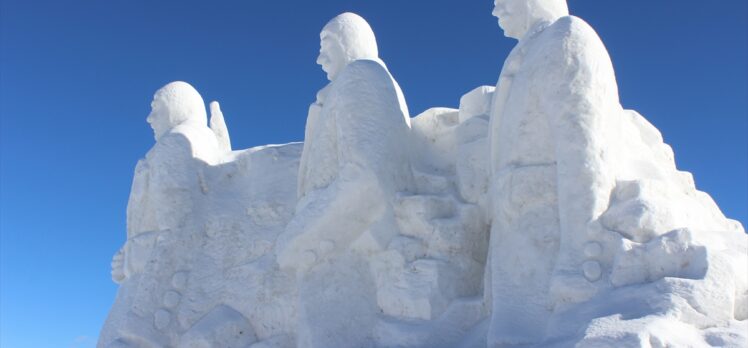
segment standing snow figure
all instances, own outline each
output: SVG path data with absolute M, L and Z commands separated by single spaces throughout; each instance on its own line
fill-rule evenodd
M 490 149 L 492 217 L 489 270 L 486 281 L 486 296 L 492 310 L 488 333 L 488 346 L 537 343 L 553 337 L 569 337 L 597 317 L 620 312 L 621 303 L 611 300 L 595 301 L 595 296 L 634 300 L 637 296 L 647 296 L 643 290 L 630 290 L 624 286 L 646 283 L 673 289 L 660 291 L 669 295 L 641 307 L 629 306 L 640 311 L 626 314 L 632 319 L 659 314 L 700 327 L 745 317 L 745 239 L 740 225 L 725 218 L 706 194 L 696 191 L 689 174 L 677 171 L 670 148 L 663 143 L 659 132 L 641 116 L 620 106 L 613 68 L 606 49 L 593 29 L 585 21 L 569 15 L 565 0 L 496 0 L 494 12 L 506 36 L 520 40 L 505 62 L 495 92 L 490 121 Z M 615 330 L 588 329 L 583 338 L 593 346 L 625 338 L 629 332 L 679 346 L 677 334 L 669 336 L 667 327 L 658 331 L 656 325 L 636 328 L 636 322 L 606 317 L 593 320 L 620 322 Z M 689 286 L 720 294 L 702 302 L 689 298 Z M 737 255 L 732 261 L 706 256 L 703 245 Z M 690 302 L 687 310 L 705 313 L 706 318 L 691 319 L 680 306 Z M 724 281 L 728 286 L 720 291 L 713 285 Z M 578 309 L 595 302 L 595 310 Z
M 555 303 L 551 295 L 551 283 L 565 231 L 571 236 L 586 236 L 585 224 L 603 201 L 594 196 L 593 188 L 609 185 L 600 169 L 596 138 L 601 116 L 613 112 L 618 104 L 612 67 L 602 44 L 585 22 L 569 16 L 564 0 L 496 0 L 494 12 L 506 36 L 520 40 L 504 64 L 495 93 L 489 128 L 493 216 L 491 232 L 489 296 L 492 302 L 492 318 L 489 330 L 489 343 L 531 343 L 543 335 L 547 318 Z M 559 200 L 574 195 L 577 201 L 566 200 L 567 206 L 559 204 Z M 561 211 L 562 207 L 573 211 Z
M 316 102 L 310 107 L 298 180 L 299 200 L 294 217 L 275 244 L 279 265 L 285 269 L 294 269 L 300 278 L 299 345 L 307 347 L 361 346 L 370 338 L 364 329 L 372 326 L 377 314 L 374 280 L 369 271 L 365 253 L 386 247 L 386 243 L 396 231 L 392 209 L 395 193 L 406 189 L 412 180 L 408 158 L 408 113 L 400 89 L 380 59 L 373 31 L 364 19 L 352 13 L 344 13 L 331 20 L 322 30 L 320 54 L 317 60 L 331 82 L 318 93 Z

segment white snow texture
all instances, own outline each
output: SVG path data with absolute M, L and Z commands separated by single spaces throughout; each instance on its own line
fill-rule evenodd
M 362 17 L 347 12 L 331 20 L 322 30 L 319 63 L 330 79 L 309 109 L 304 142 L 232 151 L 228 130 L 217 102 L 212 102 L 209 128 L 203 99 L 189 83 L 173 82 L 156 92 L 148 118 L 157 142 L 136 167 L 127 212 L 127 241 L 112 260 L 112 279 L 121 286 L 99 339 L 98 347 L 635 347 L 748 347 L 748 238 L 739 222 L 725 218 L 708 194 L 696 190 L 692 175 L 677 170 L 673 153 L 656 128 L 637 112 L 620 107 L 614 71 L 608 53 L 594 30 L 581 19 L 568 15 L 565 0 L 496 0 L 494 13 L 506 35 L 520 40 L 504 64 L 497 87 L 481 86 L 461 97 L 459 109 L 432 108 L 411 119 L 401 89 L 379 57 L 373 31 Z

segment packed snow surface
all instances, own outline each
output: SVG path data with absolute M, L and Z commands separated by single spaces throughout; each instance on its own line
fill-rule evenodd
M 186 82 L 173 82 L 156 91 L 148 119 L 157 143 L 136 166 L 127 213 L 127 241 L 112 259 L 112 279 L 121 286 L 99 339 L 98 347 L 596 347 L 748 347 L 748 238 L 739 222 L 725 218 L 708 194 L 697 190 L 691 174 L 677 170 L 672 150 L 645 117 L 620 105 L 614 71 L 606 49 L 594 30 L 583 20 L 569 15 L 564 0 L 496 0 L 494 13 L 506 35 L 519 40 L 504 64 L 497 86 L 480 86 L 459 98 L 459 109 L 433 108 L 411 118 L 400 87 L 378 55 L 375 34 L 363 18 L 348 12 L 334 18 L 322 29 L 319 63 L 330 79 L 309 109 L 304 142 L 233 151 L 225 119 L 217 102 L 210 103 L 210 121 L 200 94 Z

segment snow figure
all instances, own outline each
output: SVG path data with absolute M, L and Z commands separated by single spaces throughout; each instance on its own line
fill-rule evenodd
M 367 254 L 384 247 L 395 230 L 392 204 L 396 193 L 406 189 L 412 181 L 408 159 L 408 113 L 400 89 L 380 59 L 373 31 L 365 20 L 356 14 L 344 13 L 332 19 L 320 32 L 321 44 L 318 62 L 331 82 L 318 93 L 316 102 L 310 107 L 298 180 L 298 201 L 294 217 L 275 244 L 279 265 L 285 269 L 294 269 L 300 278 L 299 291 L 300 298 L 298 340 L 301 347 L 365 346 L 370 339 L 367 330 L 376 318 L 375 286 L 366 258 Z M 350 301 L 340 301 L 341 298 L 357 298 Z
M 152 104 L 152 110 L 146 119 L 153 129 L 156 144 L 136 166 L 127 212 L 127 232 L 128 240 L 122 250 L 115 255 L 112 272 L 113 280 L 120 282 L 143 268 L 158 232 L 175 230 L 183 226 L 194 207 L 192 195 L 195 187 L 201 187 L 202 166 L 216 162 L 218 158 L 218 146 L 215 136 L 207 126 L 207 119 L 203 99 L 193 87 L 184 82 L 177 81 L 168 84 L 155 93 Z
M 494 348 L 517 344 L 542 344 L 569 339 L 594 347 L 649 344 L 667 346 L 697 345 L 710 339 L 698 330 L 746 318 L 746 237 L 739 223 L 726 219 L 707 195 L 696 190 L 690 175 L 676 170 L 672 152 L 655 128 L 641 116 L 620 106 L 613 68 L 606 49 L 593 29 L 583 20 L 569 15 L 565 0 L 496 0 L 494 12 L 506 36 L 520 40 L 505 62 L 494 95 L 489 129 L 492 220 L 486 294 L 491 310 L 487 344 Z
M 324 162 L 334 160 L 336 144 L 330 144 L 339 132 L 335 127 L 334 120 L 320 116 L 327 101 L 332 101 L 330 94 L 337 78 L 350 63 L 361 59 L 369 62 L 359 63 L 355 66 L 371 66 L 367 68 L 348 69 L 353 71 L 366 70 L 379 70 L 373 64 L 379 65 L 386 73 L 384 86 L 394 88 L 397 98 L 397 106 L 406 122 L 409 126 L 409 115 L 403 95 L 399 86 L 389 73 L 383 62 L 379 59 L 376 39 L 368 23 L 358 15 L 351 13 L 344 13 L 331 20 L 323 29 L 321 33 L 320 53 L 316 61 L 325 72 L 330 83 L 317 93 L 317 100 L 310 106 L 305 131 L 305 143 L 298 181 L 299 199 L 312 190 L 328 186 L 338 169 L 336 164 Z M 380 81 L 375 80 L 370 82 L 369 90 L 376 90 L 378 86 L 372 84 Z M 351 79 L 358 78 L 353 73 L 349 73 Z M 353 136 L 342 134 L 348 139 Z M 354 123 L 363 122 L 357 119 Z M 340 83 L 349 83 L 347 80 Z M 339 86 L 338 91 L 343 89 Z
M 116 299 L 100 335 L 98 347 L 245 347 L 257 342 L 276 347 L 289 347 L 294 345 L 295 279 L 279 271 L 272 250 L 274 240 L 290 219 L 296 202 L 296 176 L 301 150 L 300 144 L 265 146 L 231 152 L 227 129 L 217 102 L 211 104 L 211 125 L 209 129 L 203 100 L 194 88 L 183 82 L 174 82 L 157 91 L 148 120 L 154 130 L 157 143 L 137 165 L 128 210 L 128 240 L 113 262 L 112 278 L 121 285 Z
M 121 284 L 120 293 L 102 333 L 102 337 L 112 342 L 99 342 L 119 346 L 158 346 L 161 338 L 155 331 L 169 322 L 168 316 L 162 312 L 153 313 L 153 319 L 141 319 L 140 314 L 155 310 L 143 304 L 144 293 L 155 281 L 150 274 L 155 266 L 154 255 L 159 253 L 160 245 L 171 235 L 178 233 L 190 224 L 192 215 L 197 212 L 199 199 L 205 189 L 204 174 L 206 166 L 217 162 L 219 157 L 218 145 L 214 134 L 207 126 L 207 118 L 203 99 L 193 87 L 184 82 L 177 81 L 168 84 L 157 91 L 151 104 L 152 110 L 146 119 L 153 130 L 156 143 L 136 166 L 127 212 L 127 242 L 112 260 L 112 279 Z M 156 258 L 163 259 L 167 257 L 165 253 Z

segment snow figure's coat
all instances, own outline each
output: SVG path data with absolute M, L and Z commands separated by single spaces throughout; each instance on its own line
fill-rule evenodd
M 704 238 L 736 238 L 735 252 L 745 249 L 745 237 L 734 231 L 743 229 L 725 218 L 704 194 L 695 190 L 693 183 L 683 179 L 687 175 L 677 171 L 672 158 L 658 133 L 639 114 L 621 109 L 613 68 L 604 45 L 591 27 L 581 19 L 567 15 L 563 1 L 539 1 L 497 0 L 495 13 L 507 36 L 518 38 L 519 42 L 505 62 L 496 90 L 491 116 L 490 141 L 492 219 L 490 257 L 486 294 L 492 309 L 487 339 L 490 346 L 540 343 L 554 335 L 570 334 L 557 331 L 555 316 L 600 297 L 620 284 L 618 263 L 625 262 L 627 271 L 637 274 L 651 274 L 650 268 L 660 268 L 657 276 L 640 278 L 639 282 L 653 281 L 663 277 L 703 277 L 708 264 L 700 249 L 699 233 L 705 233 Z M 660 237 L 660 245 L 638 251 L 638 256 L 623 256 L 633 253 L 627 242 L 647 242 Z M 639 265 L 623 260 L 651 254 L 648 261 Z M 737 281 L 743 284 L 737 299 L 725 299 L 725 304 L 744 301 L 744 280 Z M 732 298 L 735 290 L 730 286 L 723 295 Z M 731 263 L 734 271 L 741 271 L 740 261 Z M 644 317 L 656 311 L 651 308 L 637 315 Z M 675 232 L 685 228 L 704 231 Z

